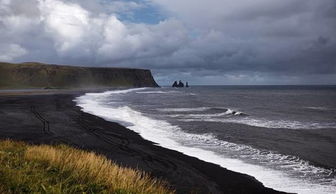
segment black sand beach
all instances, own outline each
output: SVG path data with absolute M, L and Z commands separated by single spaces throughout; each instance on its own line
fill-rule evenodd
M 8 139 L 21 140 L 35 144 L 68 144 L 80 148 L 94 151 L 98 153 L 103 154 L 120 165 L 140 169 L 150 173 L 152 176 L 161 178 L 167 180 L 174 189 L 179 193 L 256 193 L 281 193 L 265 187 L 253 177 L 224 169 L 217 165 L 204 162 L 196 158 L 190 157 L 175 151 L 169 150 L 155 145 L 151 142 L 144 140 L 136 133 L 116 123 L 106 121 L 98 117 L 83 112 L 75 105 L 74 98 L 83 92 L 70 92 L 72 93 L 58 94 L 57 93 L 47 94 L 13 95 L 15 94 L 0 95 L 0 139 Z

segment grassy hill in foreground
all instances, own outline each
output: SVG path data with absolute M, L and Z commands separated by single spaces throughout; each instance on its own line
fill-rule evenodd
M 155 194 L 174 193 L 173 191 L 169 190 L 164 182 L 153 179 L 141 171 L 120 167 L 103 156 L 97 154 L 76 149 L 63 145 L 56 146 L 40 145 L 39 146 L 26 144 L 22 142 L 16 142 L 8 140 L 0 141 L 0 193 L 113 193 L 124 194 L 151 193 Z
M 48 88 L 85 88 L 108 87 L 156 87 L 158 86 L 152 76 L 150 70 L 142 69 L 120 68 L 105 68 L 85 67 L 81 67 L 57 65 L 51 65 L 39 63 L 26 63 L 16 64 L 0 62 L 0 89 L 9 89 Z

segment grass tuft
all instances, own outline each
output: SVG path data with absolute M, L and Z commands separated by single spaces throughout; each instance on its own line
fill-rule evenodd
M 174 193 L 174 191 L 170 190 L 165 182 L 152 178 L 147 174 L 141 171 L 118 166 L 104 156 L 63 145 L 56 146 L 42 145 L 37 146 L 8 140 L 0 141 L 0 193 L 111 193 L 124 194 L 151 193 L 159 194 Z

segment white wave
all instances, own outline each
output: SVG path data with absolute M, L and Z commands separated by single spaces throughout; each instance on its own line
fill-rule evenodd
M 164 94 L 175 93 L 179 93 L 175 91 L 144 91 L 142 92 L 135 92 L 138 94 Z
M 191 119 L 189 118 L 196 119 L 209 119 L 218 117 L 229 116 L 229 115 L 240 116 L 245 115 L 244 113 L 236 111 L 234 111 L 230 109 L 227 110 L 227 111 L 219 113 L 215 113 L 201 114 L 170 114 L 166 115 L 169 117 L 176 118 L 182 118 Z
M 243 115 L 244 113 L 238 111 L 234 111 L 234 110 L 229 109 L 224 113 L 228 114 L 237 115 Z
M 234 115 L 244 115 L 244 113 L 240 112 L 235 112 Z
M 205 117 L 193 118 L 180 117 L 186 119 L 179 119 L 179 121 L 188 122 L 202 121 L 209 122 L 233 123 L 235 123 L 247 125 L 256 127 L 271 128 L 279 129 L 283 128 L 294 129 L 317 129 L 332 128 L 336 128 L 336 123 L 327 123 L 305 122 L 294 121 L 284 120 L 275 120 L 259 119 L 250 117 L 228 118 L 209 118 Z
M 199 112 L 209 110 L 213 108 L 211 107 L 197 107 L 195 108 L 165 108 L 157 109 L 158 111 L 163 112 Z
M 147 89 L 148 88 L 132 88 L 132 89 L 116 90 L 108 91 L 101 93 L 87 93 L 84 95 L 92 97 L 97 97 L 104 98 L 111 95 L 120 94 L 125 94 L 130 92 L 139 91 Z
M 224 107 L 219 108 L 213 107 L 197 107 L 193 108 L 165 108 L 157 109 L 158 111 L 163 112 L 201 112 L 213 109 L 221 109 L 225 110 L 226 109 L 226 111 L 222 113 L 204 114 L 188 114 L 189 116 L 194 117 L 203 117 L 201 116 L 208 117 L 215 117 L 227 115 L 244 115 L 244 113 L 243 112 L 235 111 L 231 109 L 223 108 Z M 184 116 L 180 114 L 179 116 Z
M 328 183 L 336 180 L 331 177 L 333 170 L 316 167 L 301 159 L 295 156 L 284 155 L 270 151 L 257 149 L 250 146 L 237 144 L 217 139 L 213 134 L 191 134 L 183 133 L 189 137 L 184 139 L 193 139 L 187 144 L 190 146 L 195 146 L 195 142 L 201 147 L 212 148 L 223 152 L 228 155 L 233 155 L 237 158 L 243 158 L 247 159 L 251 162 L 257 163 L 261 163 L 266 166 L 276 169 L 286 171 L 290 174 L 314 181 L 315 180 L 319 180 Z
M 217 113 L 209 114 L 171 114 L 167 115 L 168 117 L 175 118 L 199 118 L 203 119 L 210 118 L 219 117 L 227 115 L 229 115 L 225 112 L 221 113 Z
M 329 110 L 327 107 L 323 107 L 317 106 L 319 107 L 305 107 L 305 108 L 314 110 L 318 110 L 322 111 Z
M 233 110 L 229 109 L 225 112 L 228 114 L 232 114 L 233 112 Z
M 145 139 L 155 142 L 164 147 L 182 152 L 183 153 L 203 160 L 207 162 L 215 163 L 221 166 L 234 171 L 248 174 L 255 177 L 266 186 L 282 191 L 300 193 L 325 194 L 336 193 L 336 183 L 335 179 L 328 179 L 328 170 L 311 166 L 306 162 L 296 158 L 291 159 L 291 156 L 286 156 L 274 153 L 265 153 L 249 146 L 235 144 L 219 140 L 211 134 L 199 135 L 182 132 L 179 127 L 172 125 L 165 121 L 153 119 L 145 116 L 141 113 L 126 106 L 118 107 L 107 107 L 95 99 L 100 94 L 80 96 L 76 99 L 78 106 L 82 107 L 82 111 L 99 116 L 110 121 L 131 122 L 128 128 L 140 134 Z M 255 157 L 256 162 L 265 160 L 266 164 L 272 161 L 276 164 L 280 163 L 281 170 L 274 169 L 269 167 L 244 162 L 240 159 L 229 157 L 233 150 L 243 156 L 251 158 Z M 304 175 L 300 178 L 296 178 L 287 173 L 286 168 L 286 164 L 288 168 L 297 171 Z M 305 179 L 307 173 L 314 173 L 318 174 L 316 180 Z M 214 151 L 219 148 L 225 151 L 220 153 Z M 114 94 L 121 94 L 117 92 Z M 286 161 L 283 163 L 280 161 Z
M 230 115 L 230 114 L 233 115 L 237 115 L 235 116 L 240 115 L 244 115 L 244 113 L 238 111 L 230 110 L 232 109 L 227 109 L 227 112 L 226 110 L 225 114 Z

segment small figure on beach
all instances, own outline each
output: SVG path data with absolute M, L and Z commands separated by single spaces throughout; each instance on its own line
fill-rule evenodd
M 189 87 L 188 82 L 186 82 L 186 87 Z

